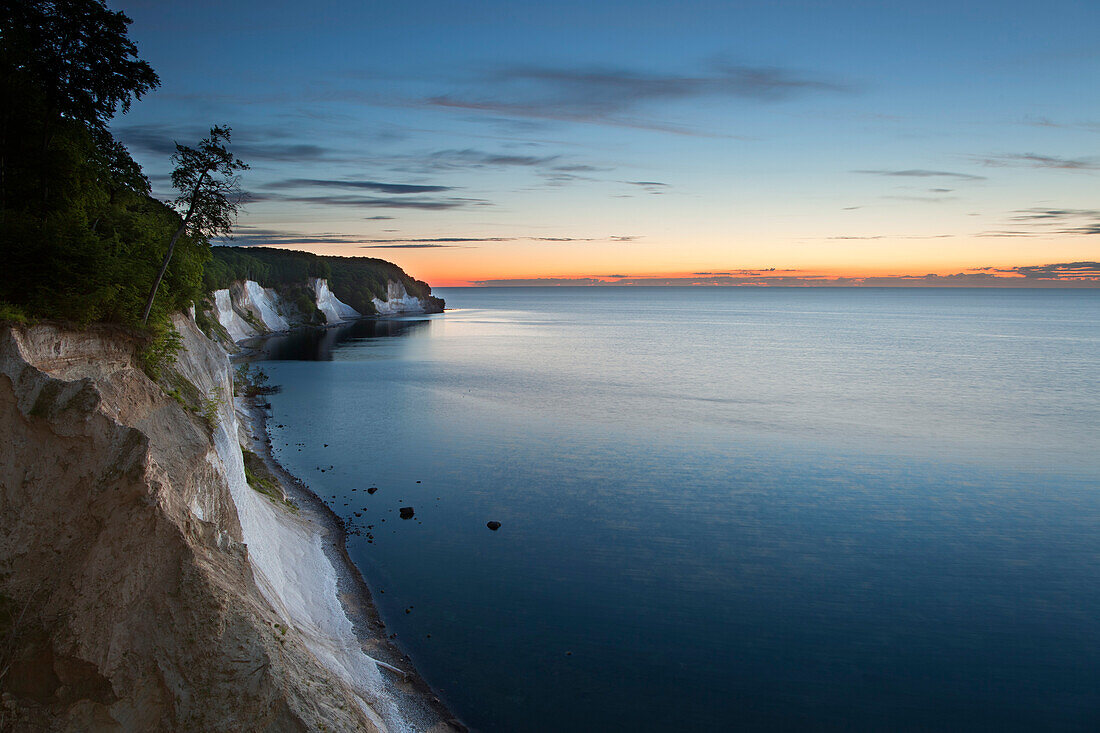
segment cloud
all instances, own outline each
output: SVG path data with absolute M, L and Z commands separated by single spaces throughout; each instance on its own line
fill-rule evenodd
M 1088 209 L 1050 209 L 1035 208 L 1018 211 L 1016 216 L 1012 217 L 1014 220 L 1023 221 L 1028 220 L 1032 221 L 1039 220 L 1064 220 L 1068 218 L 1089 217 L 1095 217 L 1100 218 L 1100 210 Z
M 363 245 L 362 248 L 367 249 L 418 249 L 441 248 L 463 248 L 458 245 L 438 243 L 429 243 L 407 243 L 387 244 Z
M 886 239 L 893 240 L 911 240 L 934 239 L 951 238 L 956 235 L 950 234 L 928 235 L 894 235 L 896 234 L 884 235 L 844 235 L 824 237 L 823 239 L 830 240 L 882 240 Z
M 1023 124 L 1032 126 L 1052 128 L 1075 129 L 1083 129 L 1096 132 L 1100 132 L 1100 122 L 1096 122 L 1086 121 L 1074 123 L 1065 123 L 1057 122 L 1045 117 L 1027 116 L 1023 119 Z
M 234 130 L 232 148 L 234 154 L 249 163 L 260 161 L 289 162 L 307 162 L 335 160 L 341 156 L 334 149 L 308 143 L 286 142 L 273 142 L 274 139 L 287 137 L 284 133 L 263 128 L 240 128 Z M 177 127 L 161 124 L 123 126 L 117 129 L 118 136 L 127 147 L 134 151 L 167 158 L 176 152 L 176 142 L 187 145 L 194 145 L 210 132 L 208 128 L 195 127 Z
M 478 280 L 470 281 L 475 285 L 489 287 L 530 286 L 584 286 L 609 284 L 605 280 L 595 277 L 586 278 L 525 278 Z
M 995 167 L 1017 167 L 1046 168 L 1077 171 L 1091 171 L 1100 170 L 1100 160 L 1093 158 L 1081 158 L 1075 159 L 1029 153 L 1021 154 L 1004 154 L 974 159 L 986 166 Z
M 655 181 L 625 181 L 624 183 L 641 188 L 648 193 L 657 195 L 664 194 L 670 188 L 669 184 Z
M 436 151 L 426 156 L 423 162 L 428 166 L 435 169 L 497 167 L 533 167 L 547 165 L 560 159 L 560 155 L 544 156 L 537 156 L 487 152 L 470 148 L 465 149 L 453 149 Z
M 358 244 L 363 240 L 353 235 L 326 233 L 304 234 L 238 224 L 231 239 L 218 239 L 220 243 L 237 246 L 262 246 L 324 244 Z
M 1034 208 L 1018 211 L 1009 218 L 1015 229 L 994 230 L 978 233 L 983 237 L 1028 237 L 1062 235 L 1080 236 L 1100 234 L 1100 210 L 1091 209 L 1049 208 Z
M 607 168 L 603 168 L 586 164 L 577 164 L 573 165 L 567 165 L 555 166 L 552 170 L 573 173 L 586 172 L 604 172 L 612 169 Z
M 633 241 L 636 237 L 613 236 L 607 237 L 546 237 L 524 236 L 509 236 L 507 237 L 445 237 L 402 239 L 365 239 L 359 240 L 365 245 L 370 245 L 376 247 L 431 246 L 460 243 L 494 243 L 523 241 L 561 243 L 606 241 L 621 242 Z
M 704 132 L 628 116 L 639 109 L 650 107 L 654 104 L 709 97 L 765 102 L 774 102 L 809 93 L 850 91 L 850 85 L 776 67 L 758 67 L 718 62 L 697 74 L 665 74 L 629 69 L 600 67 L 572 68 L 525 65 L 502 68 L 481 76 L 469 93 L 431 96 L 422 102 L 429 106 L 467 110 L 518 117 L 596 123 L 691 135 L 710 135 Z
M 853 173 L 894 177 L 944 177 L 959 180 L 974 181 L 987 180 L 985 176 L 981 176 L 956 172 L 920 169 L 906 169 L 902 170 L 854 170 Z
M 298 196 L 250 192 L 246 198 L 246 203 L 272 201 L 358 208 L 387 208 L 433 210 L 446 210 L 472 206 L 490 206 L 490 202 L 480 199 L 458 198 L 430 199 L 394 197 L 377 197 L 350 195 L 312 196 Z
M 1016 267 L 1011 269 L 1027 278 L 1040 279 L 1100 281 L 1100 262 L 1092 261 L 1082 261 L 1078 262 Z
M 940 203 L 957 199 L 957 197 L 949 196 L 919 196 L 897 195 L 881 196 L 881 198 L 890 200 L 907 201 L 931 203 Z
M 442 192 L 453 190 L 453 187 L 438 185 L 418 185 L 387 183 L 373 181 L 351 180 L 304 179 L 288 179 L 267 184 L 267 188 L 277 189 L 314 187 L 319 188 L 346 188 L 377 191 L 382 193 L 397 194 L 418 194 Z

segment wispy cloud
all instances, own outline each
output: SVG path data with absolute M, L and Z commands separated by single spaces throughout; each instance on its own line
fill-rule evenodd
M 462 248 L 463 245 L 426 242 L 420 243 L 412 242 L 410 243 L 378 244 L 372 245 L 363 245 L 362 249 L 422 249 L 445 248 Z
M 461 198 L 450 198 L 434 199 L 395 197 L 378 197 L 351 195 L 314 196 L 302 195 L 290 195 L 250 192 L 246 198 L 246 203 L 275 201 L 330 206 L 358 208 L 383 208 L 432 210 L 445 210 L 475 206 L 491 206 L 490 202 L 481 199 Z
M 419 194 L 443 192 L 453 190 L 452 186 L 432 185 L 420 185 L 389 183 L 359 180 L 302 179 L 297 178 L 273 182 L 266 184 L 265 188 L 278 189 L 324 188 L 344 188 L 375 191 L 391 194 Z
M 631 69 L 598 67 L 574 68 L 522 65 L 501 68 L 481 76 L 467 93 L 431 96 L 424 100 L 425 105 L 519 117 L 604 124 L 691 135 L 712 135 L 704 131 L 638 118 L 635 114 L 656 104 L 703 97 L 725 98 L 757 102 L 776 102 L 799 95 L 849 91 L 852 85 L 777 67 L 758 67 L 718 62 L 696 74 L 664 74 Z
M 427 154 L 421 162 L 426 167 L 438 170 L 480 168 L 525 167 L 533 167 L 549 165 L 559 160 L 561 156 L 557 155 L 545 156 L 521 155 L 508 153 L 490 152 L 470 148 L 440 150 Z
M 853 173 L 893 177 L 915 177 L 919 178 L 938 177 L 950 178 L 958 180 L 973 181 L 988 180 L 983 176 L 957 172 L 921 169 L 912 169 L 888 170 L 854 170 Z
M 1091 121 L 1073 122 L 1058 122 L 1045 117 L 1037 116 L 1029 116 L 1024 118 L 1023 124 L 1036 127 L 1040 127 L 1066 129 L 1082 129 L 1096 132 L 1100 132 L 1100 122 Z
M 658 195 L 666 193 L 670 188 L 669 184 L 655 181 L 625 181 L 626 184 L 638 187 L 648 193 Z
M 882 199 L 898 201 L 918 202 L 925 203 L 942 203 L 948 201 L 954 200 L 958 197 L 940 195 L 940 196 L 899 195 L 898 195 L 886 195 L 881 197 Z
M 527 241 L 532 242 L 561 243 L 590 242 L 627 242 L 634 241 L 638 237 L 630 236 L 613 235 L 605 237 L 548 237 L 526 236 L 491 237 L 445 237 L 402 239 L 393 238 L 387 239 L 364 239 L 360 240 L 366 248 L 396 248 L 442 246 L 460 243 L 467 244 L 493 243 Z
M 1042 265 L 1014 267 L 1010 270 L 1022 275 L 1026 278 L 1052 280 L 1100 281 L 1100 262 L 1092 261 L 1080 261 L 1069 263 L 1059 263 Z
M 1044 168 L 1077 171 L 1093 171 L 1100 170 L 1100 159 L 1094 158 L 1070 158 L 1032 153 L 1023 153 L 1019 154 L 1004 154 L 973 158 L 978 162 L 989 167 L 1017 167 Z
M 1009 219 L 1011 228 L 982 232 L 977 236 L 988 237 L 1039 237 L 1057 235 L 1068 235 L 1075 236 L 1100 234 L 1100 210 L 1088 209 L 1054 208 L 1034 208 L 1015 212 Z
M 950 234 L 925 235 L 886 234 L 881 234 L 877 235 L 844 235 L 823 237 L 824 239 L 831 240 L 915 240 L 936 239 L 951 238 L 956 235 Z
M 358 244 L 363 240 L 353 235 L 329 233 L 304 234 L 239 224 L 235 229 L 233 238 L 217 240 L 223 244 L 238 246 L 318 245 Z
M 312 162 L 341 159 L 341 154 L 335 149 L 315 144 L 289 141 L 280 142 L 288 136 L 284 132 L 252 127 L 235 129 L 232 148 L 236 155 L 247 162 Z M 117 130 L 120 139 L 131 150 L 167 158 L 175 152 L 176 142 L 187 145 L 194 145 L 210 131 L 197 126 L 179 127 L 161 124 L 120 126 Z

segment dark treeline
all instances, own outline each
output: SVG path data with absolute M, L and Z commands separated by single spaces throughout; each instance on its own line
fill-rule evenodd
M 385 298 L 387 280 L 400 281 L 411 294 L 429 298 L 430 288 L 391 263 L 376 259 L 328 257 L 271 249 L 215 248 L 212 258 L 210 240 L 230 232 L 236 208 L 234 171 L 248 168 L 220 144 L 229 142 L 229 129 L 215 127 L 197 150 L 178 144 L 172 181 L 181 194 L 171 205 L 152 198 L 148 178 L 107 126 L 113 117 L 159 85 L 159 79 L 126 34 L 130 18 L 107 7 L 102 0 L 3 0 L 0 4 L 0 256 L 0 320 L 36 317 L 84 323 L 108 321 L 146 330 L 157 340 L 169 338 L 169 315 L 194 303 L 202 306 L 206 292 L 246 277 L 288 292 L 307 314 L 315 309 L 303 301 L 309 277 L 326 277 L 335 295 L 363 313 L 373 313 L 372 297 Z M 147 325 L 142 313 L 150 299 Z
M 127 36 L 128 17 L 110 10 L 100 0 L 19 0 L 2 4 L 0 31 L 0 239 L 4 270 L 0 278 L 0 299 L 8 316 L 21 314 L 79 322 L 110 321 L 135 326 L 172 234 L 180 225 L 180 217 L 171 207 L 151 197 L 149 183 L 138 165 L 107 128 L 110 119 L 160 83 Z M 188 238 L 179 247 L 150 316 L 151 330 L 163 330 L 169 313 L 185 307 L 200 295 L 203 264 L 209 256 L 206 243 Z
M 234 281 L 250 279 L 281 291 L 298 289 L 311 278 L 325 278 L 336 297 L 364 314 L 375 313 L 372 298 L 386 299 L 387 281 L 401 282 L 408 293 L 421 298 L 433 300 L 442 308 L 442 301 L 432 298 L 430 285 L 411 277 L 395 264 L 376 258 L 320 256 L 304 252 L 260 247 L 216 247 L 212 249 L 213 257 L 205 267 L 204 284 L 207 291 L 228 287 Z

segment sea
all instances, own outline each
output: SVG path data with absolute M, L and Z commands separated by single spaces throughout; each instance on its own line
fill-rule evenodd
M 573 731 L 1100 730 L 1100 290 L 557 287 L 437 289 L 449 308 L 444 314 L 373 320 L 268 339 L 261 366 L 281 391 L 271 397 L 270 431 L 276 457 L 348 522 L 348 551 L 370 587 L 388 630 L 456 715 L 474 731 L 526 733 Z

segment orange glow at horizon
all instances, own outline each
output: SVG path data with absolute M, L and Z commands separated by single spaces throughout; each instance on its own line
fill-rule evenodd
M 595 280 L 613 284 L 622 280 L 704 279 L 709 276 L 734 276 L 767 278 L 790 277 L 806 280 L 820 280 L 879 278 L 917 278 L 931 275 L 943 277 L 994 270 L 1000 278 L 1020 281 L 1024 278 L 1012 268 L 1046 264 L 1033 258 L 1022 261 L 1003 260 L 990 263 L 974 264 L 971 257 L 967 265 L 956 262 L 933 262 L 915 260 L 907 263 L 839 264 L 782 267 L 778 265 L 760 263 L 696 265 L 681 268 L 593 266 L 583 261 L 566 266 L 560 253 L 555 253 L 552 260 L 526 264 L 496 252 L 483 251 L 472 257 L 469 249 L 460 249 L 460 256 L 446 249 L 378 249 L 367 254 L 357 246 L 275 246 L 282 249 L 298 249 L 320 255 L 367 256 L 394 262 L 415 278 L 427 282 L 433 287 L 464 287 L 495 280 Z M 622 252 L 622 260 L 630 260 L 629 252 Z

